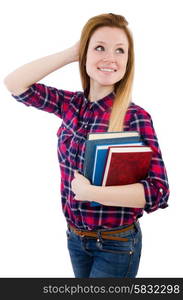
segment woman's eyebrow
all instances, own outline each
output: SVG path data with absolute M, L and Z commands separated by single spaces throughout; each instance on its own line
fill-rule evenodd
M 96 41 L 96 43 L 101 43 L 106 44 L 106 42 L 102 41 Z M 121 45 L 125 45 L 122 43 L 117 43 L 116 46 Z

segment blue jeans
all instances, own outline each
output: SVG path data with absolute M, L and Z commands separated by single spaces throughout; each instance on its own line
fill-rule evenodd
M 121 233 L 113 234 L 112 231 L 115 230 L 127 227 L 127 225 L 122 226 L 111 229 L 107 229 L 97 230 L 100 234 L 101 231 L 111 231 L 111 235 L 111 236 L 115 236 L 128 238 L 128 241 L 119 241 L 99 238 L 101 239 L 97 240 L 96 238 L 86 237 L 82 237 L 78 235 L 71 230 L 67 228 L 67 233 L 68 247 L 72 265 L 74 273 L 76 278 L 101 278 L 106 277 L 135 278 L 138 270 L 141 253 L 142 241 L 142 236 L 139 222 L 136 222 L 134 228 L 127 231 Z

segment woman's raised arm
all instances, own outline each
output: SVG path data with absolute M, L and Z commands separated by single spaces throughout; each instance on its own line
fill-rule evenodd
M 24 92 L 33 84 L 37 82 L 49 74 L 66 65 L 73 62 L 78 61 L 79 53 L 79 42 L 73 45 L 73 46 L 62 51 L 42 58 L 35 60 L 20 67 L 8 75 L 4 80 L 5 85 L 10 92 L 15 95 L 18 95 Z

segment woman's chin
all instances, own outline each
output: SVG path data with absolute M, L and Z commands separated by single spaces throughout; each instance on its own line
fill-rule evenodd
M 117 82 L 113 80 L 100 80 L 102 81 L 98 81 L 98 84 L 102 86 L 112 86 Z

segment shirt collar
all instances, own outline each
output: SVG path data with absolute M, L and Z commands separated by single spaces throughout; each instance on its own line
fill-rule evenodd
M 87 90 L 84 90 L 84 97 L 85 103 L 89 105 L 90 109 L 92 109 L 103 112 L 110 111 L 112 109 L 113 103 L 115 97 L 115 93 L 114 91 L 109 93 L 109 94 L 102 98 L 97 100 L 98 101 L 92 101 L 92 102 L 88 99 L 87 94 L 88 96 Z

